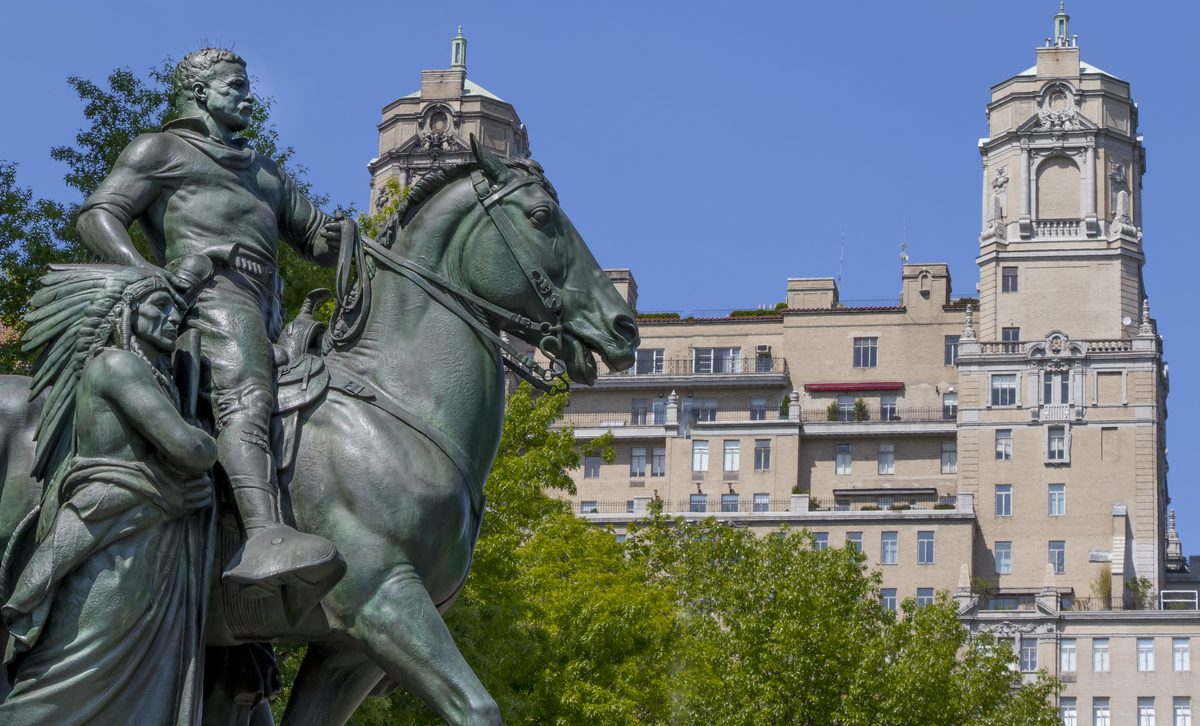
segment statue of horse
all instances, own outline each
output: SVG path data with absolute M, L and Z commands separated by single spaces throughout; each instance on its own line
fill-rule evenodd
M 500 724 L 499 709 L 458 650 L 441 617 L 465 585 L 484 507 L 482 488 L 496 453 L 503 423 L 505 356 L 530 376 L 543 381 L 560 371 L 589 386 L 598 374 L 593 352 L 618 371 L 631 365 L 639 335 L 631 313 L 559 205 L 553 189 L 532 161 L 499 158 L 471 140 L 475 160 L 433 172 L 418 183 L 375 241 L 363 238 L 359 272 L 370 280 L 352 302 L 360 308 L 348 325 L 334 326 L 323 360 L 332 383 L 315 405 L 301 412 L 290 479 L 285 480 L 288 515 L 299 529 L 324 536 L 336 544 L 347 565 L 345 577 L 296 623 L 285 616 L 282 599 L 232 599 L 215 577 L 207 628 L 210 646 L 273 641 L 309 644 L 283 719 L 284 726 L 344 724 L 367 695 L 395 684 L 416 694 L 451 724 Z M 0 380 L 0 547 L 10 540 L 20 510 L 30 511 L 29 451 L 40 402 L 26 403 L 28 379 L 10 376 Z M 247 723 L 248 710 L 221 696 L 232 691 L 217 686 L 206 705 L 205 724 Z M 504 331 L 540 349 L 552 362 L 550 370 L 511 347 Z

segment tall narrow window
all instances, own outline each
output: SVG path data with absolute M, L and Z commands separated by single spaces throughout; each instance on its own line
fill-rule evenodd
M 1187 696 L 1179 696 L 1173 698 L 1173 726 L 1192 726 L 1191 698 Z
M 1048 544 L 1048 562 L 1053 567 L 1055 574 L 1064 574 L 1065 570 L 1065 541 L 1050 541 Z
M 835 473 L 839 475 L 849 475 L 851 472 L 852 461 L 851 452 L 851 444 L 847 443 L 840 443 L 836 445 L 835 458 Z
M 886 421 L 899 420 L 899 415 L 897 401 L 897 396 L 894 394 L 882 394 L 880 397 L 880 421 Z
M 862 531 L 851 531 L 846 533 L 846 545 L 853 548 L 861 553 L 863 551 L 862 536 Z
M 665 476 L 665 447 L 655 447 L 652 450 L 650 477 L 661 477 Z
M 1022 638 L 1020 642 L 1020 668 L 1022 672 L 1033 672 L 1037 670 L 1038 666 L 1038 655 L 1037 648 L 1038 642 L 1036 638 Z
M 737 440 L 725 440 L 723 448 L 723 471 L 729 473 L 737 473 L 740 469 L 740 442 Z
M 953 420 L 957 418 L 958 408 L 958 394 L 954 392 L 946 392 L 942 398 L 942 418 L 945 420 Z
M 1048 516 L 1064 516 L 1066 513 L 1065 488 L 1065 484 L 1060 483 L 1048 484 Z
M 1018 271 L 1016 267 L 1003 267 L 1002 271 L 1001 292 L 1018 292 Z
M 884 531 L 881 536 L 881 555 L 880 562 L 884 565 L 895 565 L 898 561 L 898 532 L 892 531 Z
M 955 364 L 957 359 L 960 336 L 956 335 L 946 335 L 944 338 L 944 365 L 951 366 Z
M 1078 726 L 1078 718 L 1076 701 L 1076 697 L 1061 697 L 1059 703 L 1060 716 L 1063 726 Z
M 1060 641 L 1059 652 L 1060 650 L 1060 670 L 1065 673 L 1072 673 L 1076 671 L 1077 664 L 1076 653 L 1076 640 L 1073 638 L 1065 638 Z
M 1012 545 L 1011 541 L 997 541 L 994 548 L 995 564 L 995 570 L 997 574 L 1011 574 L 1012 570 Z
M 1016 405 L 1017 381 L 1017 376 L 1014 374 L 993 374 L 991 377 L 991 396 L 990 398 L 992 406 L 1007 406 Z
M 751 398 L 749 408 L 750 420 L 755 421 L 762 421 L 766 419 L 767 406 L 766 402 L 766 398 Z
M 644 478 L 646 474 L 647 452 L 645 448 L 631 448 L 630 471 L 631 478 Z
M 1043 375 L 1043 404 L 1065 404 L 1070 402 L 1069 377 L 1068 372 L 1048 372 Z
M 1107 672 L 1110 670 L 1109 655 L 1109 638 L 1093 638 L 1092 643 L 1093 672 Z
M 1003 327 L 1001 333 L 1004 344 L 1002 347 L 1004 353 L 1021 353 L 1020 336 L 1020 327 Z
M 1047 428 L 1047 460 L 1053 462 L 1065 462 L 1067 458 L 1066 433 L 1065 427 L 1061 426 L 1052 426 Z
M 631 417 L 630 424 L 636 426 L 646 425 L 648 421 L 649 403 L 647 399 L 633 399 L 631 406 Z
M 1012 484 L 997 484 L 995 487 L 995 515 L 1006 517 L 1012 516 Z
M 1155 698 L 1151 697 L 1139 697 L 1137 700 L 1138 726 L 1156 726 Z
M 693 440 L 692 463 L 692 468 L 693 472 L 706 472 L 708 469 L 709 454 L 708 441 L 704 440 Z
M 1094 697 L 1092 701 L 1093 719 L 1093 726 L 1111 726 L 1110 701 L 1109 697 Z
M 855 417 L 854 412 L 856 397 L 849 395 L 838 396 L 837 402 L 838 408 L 838 421 L 853 421 Z
M 995 432 L 995 459 L 998 461 L 1004 461 L 1011 460 L 1013 454 L 1012 433 L 1012 429 L 997 429 Z
M 925 565 L 934 564 L 935 558 L 934 546 L 935 542 L 934 535 L 934 531 L 918 531 L 918 564 Z
M 1177 672 L 1185 672 L 1190 671 L 1190 638 L 1183 637 L 1181 638 L 1173 638 L 1172 643 L 1173 665 L 1173 670 Z
M 584 478 L 598 478 L 600 475 L 602 460 L 601 456 L 595 456 L 589 455 L 584 458 Z
M 894 611 L 897 609 L 897 592 L 896 588 L 881 588 L 881 600 L 882 606 L 885 610 Z
M 894 474 L 894 469 L 895 447 L 893 443 L 880 443 L 878 447 L 877 464 L 877 473 L 880 475 L 889 475 Z
M 957 472 L 957 449 L 956 442 L 943 442 L 941 445 L 941 473 L 946 474 L 952 474 Z
M 856 337 L 853 341 L 853 366 L 856 368 L 872 368 L 877 366 L 878 346 L 878 337 Z
M 754 467 L 756 471 L 766 471 L 771 469 L 771 439 L 755 439 L 754 462 Z
M 1153 638 L 1138 638 L 1136 642 L 1137 662 L 1137 670 L 1140 672 L 1154 672 L 1154 642 Z

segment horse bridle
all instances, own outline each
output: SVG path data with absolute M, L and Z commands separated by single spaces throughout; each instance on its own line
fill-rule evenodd
M 327 334 L 334 346 L 349 344 L 361 332 L 370 298 L 369 275 L 365 274 L 364 248 L 374 261 L 381 263 L 410 279 L 435 300 L 459 317 L 475 332 L 500 348 L 504 364 L 520 377 L 543 392 L 565 392 L 568 386 L 563 378 L 567 368 L 561 356 L 563 348 L 562 294 L 541 266 L 530 259 L 519 242 L 520 238 L 511 220 L 501 209 L 504 199 L 523 187 L 541 183 L 541 177 L 530 175 L 512 182 L 492 184 L 479 170 L 471 172 L 471 181 L 478 200 L 553 322 L 538 322 L 486 300 L 439 274 L 398 254 L 369 238 L 359 236 L 353 223 L 343 224 L 337 284 L 338 309 L 334 320 L 341 320 L 339 313 L 358 312 L 352 324 L 335 323 Z M 484 311 L 499 322 L 502 330 L 528 334 L 539 340 L 537 348 L 551 362 L 548 369 L 481 322 L 479 314 L 473 314 L 468 305 Z M 349 257 L 353 253 L 359 271 L 355 286 L 348 291 Z

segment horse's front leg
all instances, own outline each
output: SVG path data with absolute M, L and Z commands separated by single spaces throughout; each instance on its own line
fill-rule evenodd
M 460 653 L 421 580 L 410 566 L 404 566 L 385 581 L 359 611 L 350 632 L 392 680 L 424 700 L 450 724 L 466 726 L 489 726 L 502 723 L 497 705 Z

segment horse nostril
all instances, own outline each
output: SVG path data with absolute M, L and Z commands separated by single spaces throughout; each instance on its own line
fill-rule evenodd
M 612 319 L 612 327 L 617 334 L 633 345 L 639 339 L 639 333 L 638 328 L 634 320 L 631 316 L 624 314 L 619 314 Z

